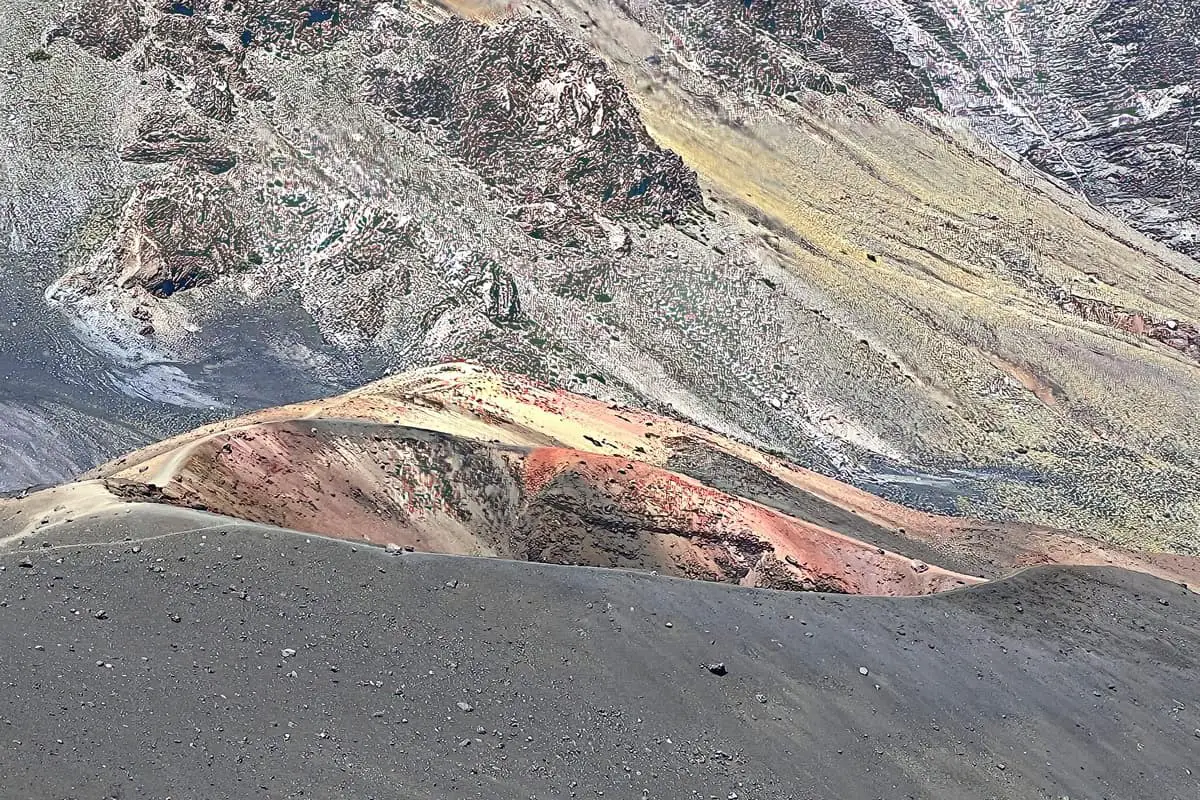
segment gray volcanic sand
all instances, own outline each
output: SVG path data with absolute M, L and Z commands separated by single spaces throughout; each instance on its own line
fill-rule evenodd
M 328 376 L 312 376 L 307 365 L 285 363 L 271 354 L 285 343 L 318 346 L 296 313 L 278 302 L 267 310 L 247 310 L 229 303 L 203 331 L 207 349 L 203 362 L 152 361 L 121 365 L 89 347 L 57 312 L 47 307 L 41 294 L 50 270 L 44 259 L 0 252 L 0 495 L 35 485 L 51 485 L 67 480 L 123 452 L 212 421 L 249 410 L 327 395 L 350 385 Z M 272 314 L 289 332 L 290 339 L 283 344 L 266 329 Z
M 1036 569 L 978 588 L 916 600 L 766 592 L 624 572 L 443 556 L 401 555 L 155 505 L 80 519 L 23 542 L 0 529 L 0 796 L 7 798 L 585 798 L 1085 798 L 1200 797 L 1200 716 L 1195 693 L 1200 611 L 1199 598 L 1156 578 L 1108 569 Z M 701 665 L 723 661 L 729 673 L 716 676 Z

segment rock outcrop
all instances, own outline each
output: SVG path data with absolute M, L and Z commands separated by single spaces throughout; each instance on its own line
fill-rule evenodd
M 191 161 L 213 174 L 220 174 L 236 166 L 237 156 L 232 150 L 216 141 L 217 136 L 206 122 L 183 115 L 160 112 L 149 112 L 139 123 L 135 139 L 121 149 L 121 159 L 129 162 L 143 164 L 157 164 L 178 161 Z
M 93 289 L 98 284 L 113 283 L 122 288 L 139 287 L 158 297 L 165 297 L 204 285 L 249 263 L 253 256 L 245 233 L 239 221 L 233 189 L 219 177 L 202 170 L 181 167 L 163 177 L 141 183 L 127 203 L 121 221 L 109 247 L 97 254 L 80 278 L 91 282 Z
M 675 154 L 658 146 L 646 131 L 621 82 L 600 58 L 553 26 L 537 19 L 518 19 L 490 27 L 455 18 L 433 26 L 414 26 L 391 43 L 386 52 L 404 59 L 404 67 L 374 66 L 367 74 L 368 95 L 398 121 L 415 130 L 429 128 L 444 137 L 445 147 L 488 181 L 511 190 L 519 204 L 513 210 L 534 237 L 570 237 L 572 223 L 596 227 L 594 216 L 654 224 L 681 220 L 703 206 L 696 175 Z

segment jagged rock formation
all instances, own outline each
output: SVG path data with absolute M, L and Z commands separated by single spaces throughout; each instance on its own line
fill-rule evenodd
M 81 5 L 76 13 L 69 15 L 60 26 L 47 33 L 46 40 L 47 45 L 52 44 L 56 38 L 67 37 L 77 45 L 90 51 L 107 60 L 115 60 L 125 55 L 149 32 L 142 15 L 143 3 L 138 0 L 96 0 Z
M 676 155 L 659 147 L 647 133 L 623 86 L 603 61 L 544 20 L 524 19 L 489 27 L 455 18 L 434 26 L 411 27 L 405 36 L 390 38 L 385 53 L 407 59 L 402 68 L 379 66 L 368 70 L 368 96 L 392 117 L 416 129 L 429 124 L 444 134 L 448 149 L 490 182 L 510 188 L 521 203 L 514 211 L 533 236 L 560 239 L 573 235 L 572 229 L 600 214 L 614 219 L 649 222 L 678 221 L 703 205 L 695 174 Z
M 237 156 L 227 147 L 216 141 L 216 135 L 207 124 L 200 120 L 189 119 L 186 115 L 169 114 L 160 111 L 148 113 L 139 123 L 136 137 L 120 151 L 122 160 L 140 164 L 156 164 L 177 161 L 192 161 L 212 174 L 219 174 L 234 168 Z
M 160 178 L 140 184 L 129 200 L 110 249 L 97 254 L 87 273 L 74 282 L 86 291 L 95 291 L 93 280 L 110 280 L 122 288 L 139 287 L 158 297 L 169 297 L 176 293 L 206 285 L 249 261 L 251 257 L 232 188 L 220 178 L 186 166 L 177 169 Z
M 718 80 L 730 87 L 781 97 L 806 89 L 832 93 L 851 85 L 866 91 L 895 108 L 937 107 L 939 100 L 927 76 L 910 62 L 908 57 L 874 22 L 871 13 L 848 3 L 819 0 L 663 0 L 672 49 L 697 60 L 714 73 Z M 647 20 L 654 17 L 655 4 L 627 4 L 632 13 L 642 12 Z
M 1200 27 L 1200 7 L 1186 0 L 1134 3 L 1117 0 L 1091 0 L 1070 4 L 1018 4 L 990 12 L 983 3 L 956 3 L 941 14 L 945 22 L 936 22 L 937 12 L 918 9 L 929 4 L 906 0 L 907 15 L 883 23 L 893 37 L 905 36 L 911 60 L 923 61 L 949 112 L 967 118 L 975 128 L 1148 233 L 1193 256 L 1200 254 L 1200 167 L 1193 151 L 1197 98 L 1200 87 L 1200 49 L 1194 34 Z M 935 22 L 925 28 L 921 18 Z M 910 29 L 901 35 L 900 24 Z

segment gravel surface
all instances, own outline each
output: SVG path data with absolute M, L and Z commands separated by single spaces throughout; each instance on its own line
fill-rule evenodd
M 9 541 L 0 553 L 0 761 L 4 797 L 25 798 L 526 798 L 581 797 L 658 798 L 1195 798 L 1200 790 L 1199 714 L 1194 693 L 1200 602 L 1177 585 L 1117 570 L 1040 569 L 970 590 L 924 599 L 880 599 L 748 590 L 629 572 L 387 552 L 169 509 L 140 507 L 131 514 L 81 519 L 41 540 Z

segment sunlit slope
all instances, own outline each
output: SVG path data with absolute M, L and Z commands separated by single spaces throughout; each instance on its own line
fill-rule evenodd
M 586 22 L 581 29 L 623 75 L 651 133 L 699 172 L 713 211 L 734 231 L 755 230 L 764 273 L 793 315 L 784 320 L 776 360 L 832 401 L 827 426 L 860 424 L 917 461 L 961 468 L 993 467 L 1010 472 L 961 497 L 963 510 L 1091 530 L 1117 541 L 1192 551 L 1196 545 L 1198 491 L 1192 473 L 1198 462 L 1200 366 L 1188 349 L 1154 340 L 1130 316 L 1185 327 L 1199 315 L 1198 265 L 1167 250 L 942 121 L 902 117 L 857 94 L 782 99 L 734 97 L 672 44 L 667 25 L 654 30 L 655 3 L 639 5 L 635 20 L 611 3 L 555 4 L 557 14 Z
M 1061 530 L 935 515 L 908 508 L 687 423 L 598 401 L 470 364 L 452 363 L 398 375 L 334 398 L 272 409 L 200 429 L 130 454 L 87 475 L 88 482 L 30 497 L 22 518 L 30 535 L 78 514 L 75 497 L 114 493 L 128 501 L 165 502 L 300 530 L 433 550 L 614 566 L 643 566 L 714 580 L 746 580 L 753 585 L 789 587 L 787 572 L 811 562 L 801 579 L 854 592 L 899 593 L 937 589 L 937 580 L 1003 576 L 1022 566 L 1051 563 L 1124 566 L 1194 585 L 1200 578 L 1196 559 L 1134 552 Z M 765 553 L 774 557 L 745 573 Z

